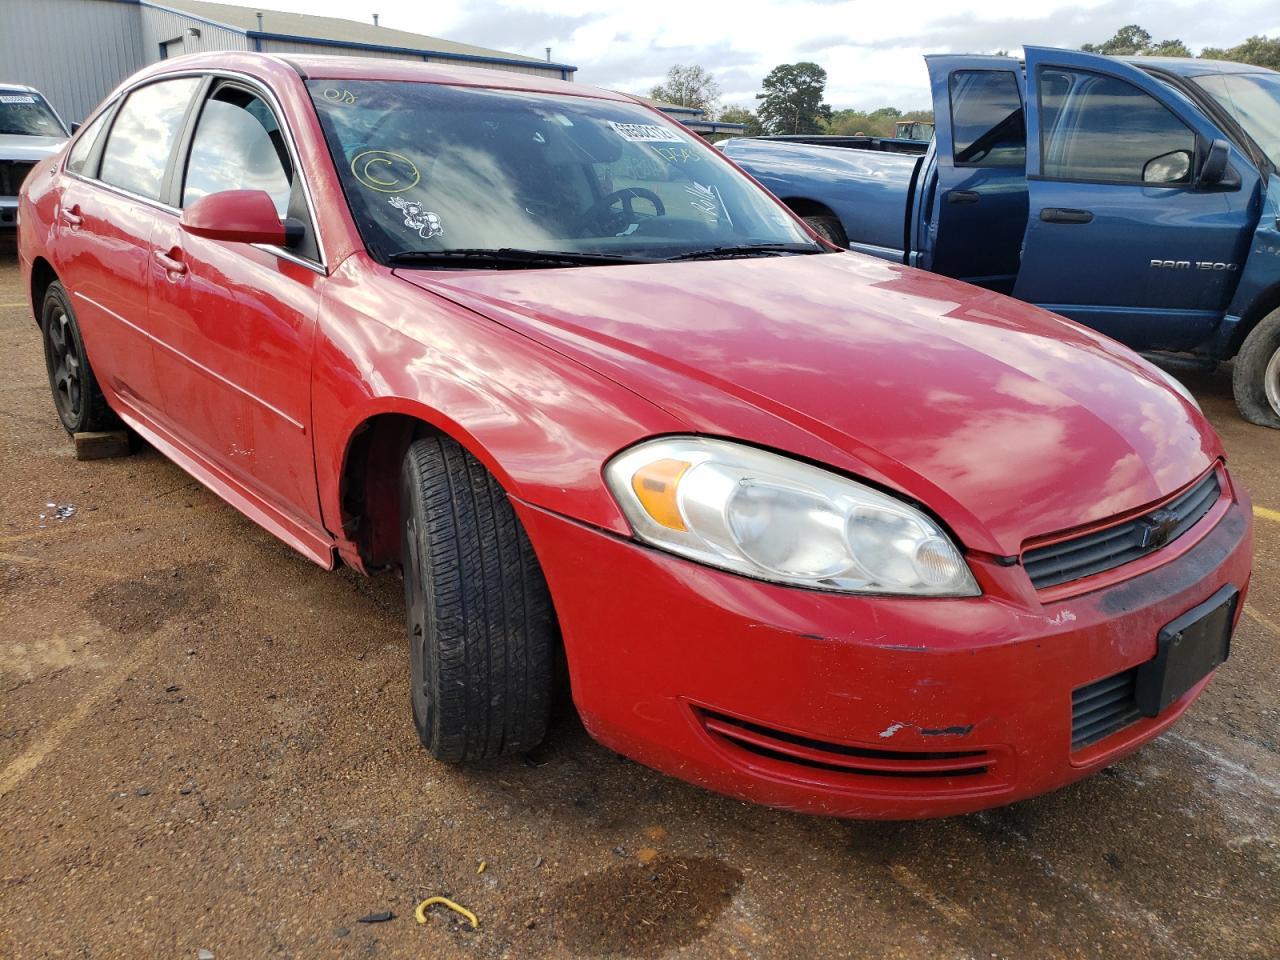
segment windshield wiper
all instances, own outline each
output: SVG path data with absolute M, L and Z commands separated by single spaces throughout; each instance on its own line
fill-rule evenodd
M 775 243 L 765 242 L 736 245 L 722 246 L 693 251 L 667 258 L 671 261 L 741 257 L 746 256 L 780 254 L 815 254 L 827 252 L 823 247 L 807 243 Z
M 391 263 L 429 266 L 444 265 L 467 268 L 551 267 L 566 266 L 654 263 L 658 260 L 609 254 L 510 248 L 462 248 L 436 251 L 424 250 L 405 250 L 391 254 L 386 258 Z

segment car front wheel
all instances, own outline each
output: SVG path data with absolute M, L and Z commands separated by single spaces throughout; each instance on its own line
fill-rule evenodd
M 485 467 L 452 439 L 432 435 L 412 442 L 404 458 L 400 480 L 402 556 L 410 653 L 412 710 L 421 742 L 435 758 L 453 763 L 524 752 L 538 744 L 545 734 L 552 696 L 553 659 L 558 640 L 548 589 L 527 536 L 504 491 Z
M 1237 405 L 1245 418 L 1253 423 L 1280 429 L 1280 310 L 1275 310 L 1262 319 L 1245 340 L 1234 362 L 1233 389 Z

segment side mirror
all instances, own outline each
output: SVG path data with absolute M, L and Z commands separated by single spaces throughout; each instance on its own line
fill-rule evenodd
M 281 219 L 269 194 L 260 190 L 230 190 L 207 195 L 191 204 L 183 210 L 180 223 L 183 230 L 196 236 L 222 241 L 287 247 L 297 243 L 302 237 L 302 228 L 295 222 Z
M 1148 161 L 1143 168 L 1142 177 L 1143 183 L 1159 185 L 1183 183 L 1190 178 L 1193 162 L 1192 153 L 1187 150 L 1179 150 L 1160 155 Z
M 1212 143 L 1195 183 L 1196 189 L 1205 189 L 1215 187 L 1221 184 L 1226 180 L 1230 150 L 1228 142 L 1223 139 L 1215 139 Z

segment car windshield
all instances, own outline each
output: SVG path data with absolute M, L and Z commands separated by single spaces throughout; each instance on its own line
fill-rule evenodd
M 0 135 L 17 135 L 51 137 L 66 137 L 67 133 L 53 112 L 39 95 L 28 91 L 16 90 L 0 90 Z
M 707 255 L 814 253 L 822 251 L 778 204 L 697 137 L 638 104 L 594 98 L 408 82 L 318 80 L 308 84 L 354 217 L 369 250 L 380 259 L 425 265 L 486 266 L 484 252 L 504 253 L 501 266 L 536 266 L 535 252 L 570 255 L 553 265 L 575 265 Z
M 1276 166 L 1280 168 L 1280 73 L 1224 74 L 1196 76 L 1193 81 L 1229 112 Z

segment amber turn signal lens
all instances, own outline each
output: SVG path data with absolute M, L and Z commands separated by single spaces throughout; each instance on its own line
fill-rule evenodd
M 678 482 L 691 465 L 687 462 L 674 459 L 662 459 L 642 466 L 634 474 L 631 482 L 632 488 L 641 505 L 653 520 L 663 526 L 676 531 L 687 531 L 687 527 L 680 513 L 677 500 Z

